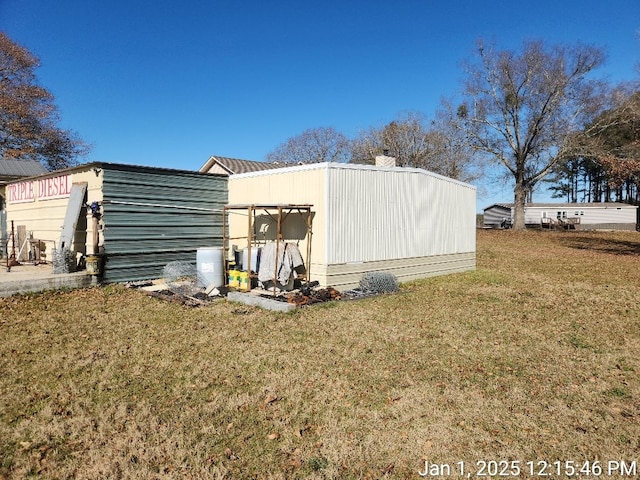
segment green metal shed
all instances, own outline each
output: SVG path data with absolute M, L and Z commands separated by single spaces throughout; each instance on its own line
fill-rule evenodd
M 102 212 L 105 264 L 103 280 L 108 283 L 160 278 L 165 264 L 174 261 L 183 261 L 195 264 L 197 248 L 222 246 L 222 218 L 221 211 L 228 198 L 228 182 L 226 176 L 205 174 L 195 172 L 110 164 L 102 164 L 103 173 L 102 194 Z

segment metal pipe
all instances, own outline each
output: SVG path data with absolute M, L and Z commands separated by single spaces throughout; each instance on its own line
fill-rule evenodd
M 11 227 L 12 245 L 12 258 L 16 259 L 16 255 L 15 251 L 16 247 L 15 242 L 15 235 L 14 222 L 12 219 L 11 223 Z
M 279 246 L 281 235 L 281 227 L 282 207 L 278 206 L 277 210 L 278 210 L 277 224 L 276 235 L 276 254 L 275 259 L 274 280 L 274 284 L 273 291 L 274 297 L 276 294 L 276 290 L 278 275 Z
M 228 264 L 228 245 L 229 241 L 227 238 L 226 226 L 227 218 L 227 211 L 226 206 L 223 206 L 222 213 L 222 237 L 223 259 L 223 266 L 224 276 L 223 283 L 225 287 L 229 285 L 228 275 L 229 269 L 227 268 Z
M 214 212 L 218 213 L 222 211 L 219 209 L 211 209 L 195 207 L 182 206 L 178 205 L 160 204 L 149 203 L 133 202 L 118 201 L 110 200 L 106 200 L 102 202 L 103 205 L 107 205 L 111 204 L 116 205 L 142 206 L 147 207 L 153 207 L 170 208 L 182 210 L 202 211 L 207 212 Z
M 310 266 L 311 246 L 312 228 L 312 224 L 311 209 L 309 208 L 307 212 L 307 234 L 306 239 L 307 237 L 306 254 L 306 281 L 309 282 L 311 281 L 310 272 Z

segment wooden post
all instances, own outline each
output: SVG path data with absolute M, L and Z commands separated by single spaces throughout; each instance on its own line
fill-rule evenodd
M 242 267 L 247 271 L 247 290 L 251 290 L 251 247 L 253 242 L 252 227 L 252 223 L 254 208 L 253 204 L 248 207 L 248 219 L 247 242 L 247 265 Z
M 282 206 L 277 206 L 278 214 L 277 218 L 276 239 L 276 251 L 275 260 L 274 281 L 274 285 L 273 289 L 274 297 L 276 294 L 276 290 L 278 275 L 278 270 L 279 248 L 279 243 L 282 235 L 281 232 L 281 226 Z
M 307 228 L 306 263 L 306 281 L 309 282 L 311 281 L 310 274 L 310 263 L 311 247 L 312 227 L 311 208 L 309 207 L 307 211 Z
M 227 238 L 226 225 L 227 213 L 226 206 L 223 206 L 222 215 L 222 232 L 223 262 L 223 267 L 224 277 L 223 282 L 224 286 L 228 286 L 228 271 L 226 267 L 227 265 L 228 255 Z
M 93 250 L 93 254 L 96 255 L 99 253 L 99 222 L 97 214 L 93 214 L 92 217 L 92 224 L 93 234 L 92 238 Z
M 17 244 L 19 249 L 18 251 L 16 261 L 20 262 L 29 260 L 28 255 L 28 251 L 23 249 L 24 244 L 27 240 L 27 231 L 25 225 L 17 225 Z M 15 248 L 15 236 L 14 238 L 14 250 Z

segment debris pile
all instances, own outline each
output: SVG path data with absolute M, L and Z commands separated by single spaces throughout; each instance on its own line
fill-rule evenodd
M 256 289 L 253 293 L 253 298 L 261 297 L 276 301 L 290 304 L 298 307 L 339 300 L 350 300 L 397 292 L 399 288 L 396 276 L 385 272 L 370 272 L 363 275 L 358 288 L 341 292 L 332 287 L 321 288 L 318 281 L 302 283 L 295 291 L 286 292 L 281 290 L 271 293 L 265 290 Z M 209 304 L 217 298 L 226 297 L 229 292 L 228 286 L 213 288 L 213 284 L 205 288 L 203 280 L 195 267 L 187 262 L 171 262 L 163 269 L 163 283 L 157 284 L 150 282 L 132 282 L 126 286 L 130 288 L 142 288 L 150 295 L 167 301 L 179 303 L 190 306 L 200 306 Z M 241 300 L 233 299 L 245 303 Z
M 368 297 L 382 294 L 398 292 L 399 286 L 395 275 L 385 272 L 370 272 L 363 275 L 359 283 L 359 287 L 354 289 L 341 292 L 331 287 L 316 289 L 319 283 L 318 281 L 303 284 L 297 292 L 293 292 L 287 296 L 287 302 L 300 306 L 336 300 L 349 300 Z
M 288 295 L 287 299 L 288 303 L 296 304 L 296 307 L 335 300 L 339 300 L 343 297 L 340 292 L 332 287 L 328 287 L 315 290 L 301 288 L 300 291 Z
M 168 302 L 181 304 L 187 306 L 194 307 L 203 306 L 211 304 L 215 299 L 201 292 L 196 293 L 192 296 L 189 296 L 181 294 L 176 294 L 169 290 L 161 290 L 159 291 L 147 291 L 148 295 Z
M 172 302 L 194 307 L 207 305 L 226 294 L 228 289 L 224 287 L 214 288 L 214 284 L 208 286 L 206 280 L 192 263 L 180 261 L 174 261 L 164 265 L 162 281 L 137 281 L 125 283 L 126 288 L 138 288 L 153 297 Z

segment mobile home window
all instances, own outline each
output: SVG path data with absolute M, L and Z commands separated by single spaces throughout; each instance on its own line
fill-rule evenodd
M 557 218 L 559 219 L 564 218 L 562 219 L 567 218 L 567 212 L 565 211 L 558 211 L 557 214 Z

